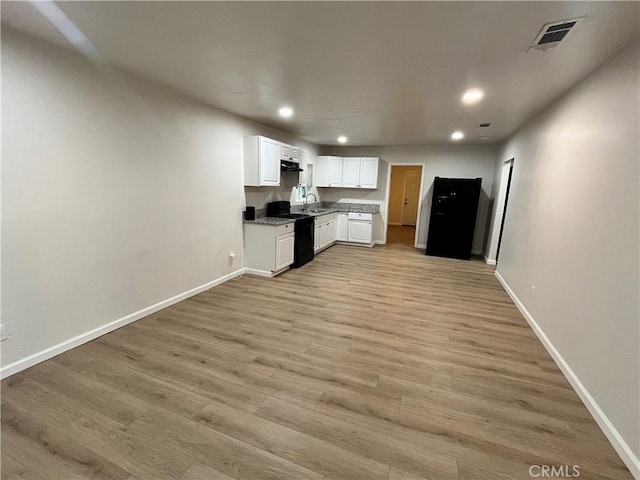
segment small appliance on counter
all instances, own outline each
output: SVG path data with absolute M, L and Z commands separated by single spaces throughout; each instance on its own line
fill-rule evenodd
M 314 254 L 314 217 L 310 215 L 291 213 L 290 201 L 277 201 L 266 204 L 266 217 L 288 218 L 295 219 L 294 230 L 295 234 L 294 253 L 294 261 L 290 268 L 298 268 L 313 260 Z
M 255 220 L 255 207 L 253 206 L 246 206 L 245 214 L 244 216 L 244 220 Z

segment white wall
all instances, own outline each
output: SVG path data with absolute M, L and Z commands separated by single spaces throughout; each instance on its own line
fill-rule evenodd
M 639 219 L 640 107 L 639 48 L 637 43 L 582 82 L 509 139 L 500 151 L 498 163 L 515 157 L 513 176 L 497 270 L 635 455 L 640 457 L 640 402 Z M 529 295 L 532 284 L 536 286 L 534 299 Z
M 433 183 L 435 177 L 482 178 L 482 187 L 473 246 L 473 252 L 479 254 L 483 252 L 486 231 L 491 205 L 491 198 L 497 149 L 495 145 L 454 145 L 448 146 L 368 147 L 326 147 L 322 149 L 322 155 L 357 156 L 381 157 L 377 190 L 321 188 L 320 191 L 325 201 L 362 201 L 379 204 L 381 209 L 381 219 L 385 218 L 387 206 L 385 201 L 388 179 L 388 164 L 423 164 L 423 197 L 421 201 L 420 225 L 418 235 L 418 244 L 426 245 L 429 221 Z M 381 221 L 374 233 L 374 240 L 382 240 L 386 227 Z
M 244 206 L 242 139 L 244 135 L 262 134 L 294 143 L 295 139 L 211 107 L 153 83 L 136 79 L 92 64 L 78 54 L 37 40 L 2 26 L 2 320 L 13 337 L 2 344 L 3 373 L 12 364 L 161 301 L 220 278 L 244 266 L 241 214 Z M 232 250 L 238 255 L 233 266 L 228 265 L 228 255 Z

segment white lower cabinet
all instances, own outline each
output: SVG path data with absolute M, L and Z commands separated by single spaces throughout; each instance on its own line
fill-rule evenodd
M 277 236 L 276 239 L 276 271 L 280 270 L 292 264 L 294 260 L 294 248 L 295 238 L 293 233 Z
M 372 214 L 368 213 L 348 213 L 348 230 L 347 241 L 357 243 L 361 243 L 372 244 Z
M 277 226 L 261 224 L 244 224 L 245 242 L 245 251 L 246 265 L 249 273 L 266 276 L 274 276 L 290 266 L 294 260 L 295 237 L 294 232 L 294 221 L 283 225 Z
M 321 232 L 320 234 L 321 229 L 321 225 L 318 223 L 316 218 L 316 223 L 314 229 L 314 253 L 318 251 L 320 247 L 320 238 Z
M 337 213 L 337 224 L 336 241 L 348 241 L 348 213 Z
M 336 239 L 336 220 L 335 213 L 315 217 L 314 242 L 314 252 L 317 252 L 335 243 Z

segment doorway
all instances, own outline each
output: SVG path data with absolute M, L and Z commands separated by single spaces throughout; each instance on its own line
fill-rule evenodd
M 414 246 L 416 242 L 416 236 L 422 179 L 422 165 L 390 165 L 390 173 L 388 203 L 388 217 L 387 244 L 402 244 Z
M 505 162 L 502 167 L 501 172 L 500 184 L 496 202 L 495 216 L 491 230 L 488 253 L 485 259 L 487 264 L 496 265 L 498 260 L 505 222 L 509 195 L 513 171 L 514 158 Z

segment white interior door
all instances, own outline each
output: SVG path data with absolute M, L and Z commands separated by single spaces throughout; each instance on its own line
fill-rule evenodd
M 404 194 L 402 216 L 402 224 L 409 226 L 416 226 L 420 187 L 421 175 L 421 171 L 410 171 L 405 174 Z

